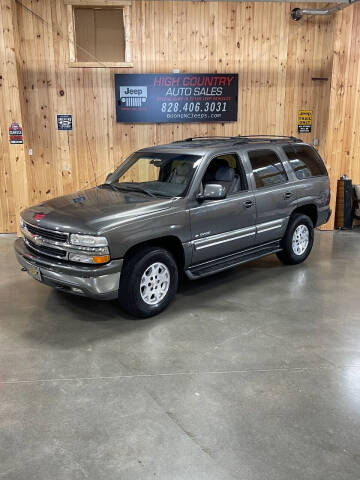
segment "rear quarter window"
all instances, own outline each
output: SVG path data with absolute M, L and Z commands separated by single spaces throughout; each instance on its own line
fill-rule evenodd
M 322 160 L 319 155 L 315 150 L 308 146 L 304 145 L 290 145 L 282 147 L 286 154 L 289 162 L 295 174 L 298 179 L 303 179 L 311 177 L 319 176 L 323 176 L 327 175 L 327 171 Z
M 248 150 L 248 155 L 252 169 L 257 189 L 276 185 L 286 183 L 288 179 L 281 160 L 273 150 L 265 150 Z

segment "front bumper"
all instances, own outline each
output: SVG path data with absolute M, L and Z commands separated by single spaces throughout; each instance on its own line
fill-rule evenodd
M 45 284 L 66 292 L 77 295 L 106 300 L 117 298 L 121 271 L 123 263 L 123 259 L 113 260 L 107 264 L 99 266 L 66 264 L 60 261 L 36 255 L 27 248 L 23 240 L 20 238 L 15 241 L 14 247 L 17 259 L 21 266 L 29 273 L 34 267 L 38 267 L 40 274 L 38 280 Z

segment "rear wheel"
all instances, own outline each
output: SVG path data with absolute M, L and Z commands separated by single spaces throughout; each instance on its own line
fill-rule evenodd
M 307 258 L 311 251 L 314 239 L 314 229 L 313 224 L 310 218 L 303 214 L 295 214 L 291 217 L 290 222 L 284 237 L 281 243 L 283 250 L 277 253 L 278 258 L 285 264 L 297 264 L 302 262 Z
M 162 248 L 152 247 L 146 247 L 137 251 L 128 258 L 125 262 L 121 276 L 119 292 L 119 300 L 124 309 L 129 313 L 135 316 L 144 318 L 152 316 L 159 313 L 166 308 L 176 294 L 178 283 L 178 270 L 177 265 L 172 255 L 166 250 Z

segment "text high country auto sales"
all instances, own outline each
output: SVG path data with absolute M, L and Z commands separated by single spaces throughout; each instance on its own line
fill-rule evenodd
M 166 92 L 165 96 L 188 96 L 192 95 L 199 96 L 220 96 L 223 92 L 223 87 L 229 87 L 234 79 L 234 76 L 221 76 L 223 75 L 205 76 L 190 75 L 188 76 L 179 77 L 169 76 L 164 76 L 154 77 L 154 87 L 169 87 Z

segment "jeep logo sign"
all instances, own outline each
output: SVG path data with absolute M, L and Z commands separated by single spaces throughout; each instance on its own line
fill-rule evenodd
M 145 103 L 147 98 L 147 86 L 120 86 L 120 100 L 123 105 L 124 103 L 126 107 L 141 107 L 142 103 Z
M 145 123 L 222 122 L 237 121 L 238 101 L 238 74 L 212 73 L 214 74 L 188 73 L 186 74 L 115 74 L 116 121 L 124 123 Z

